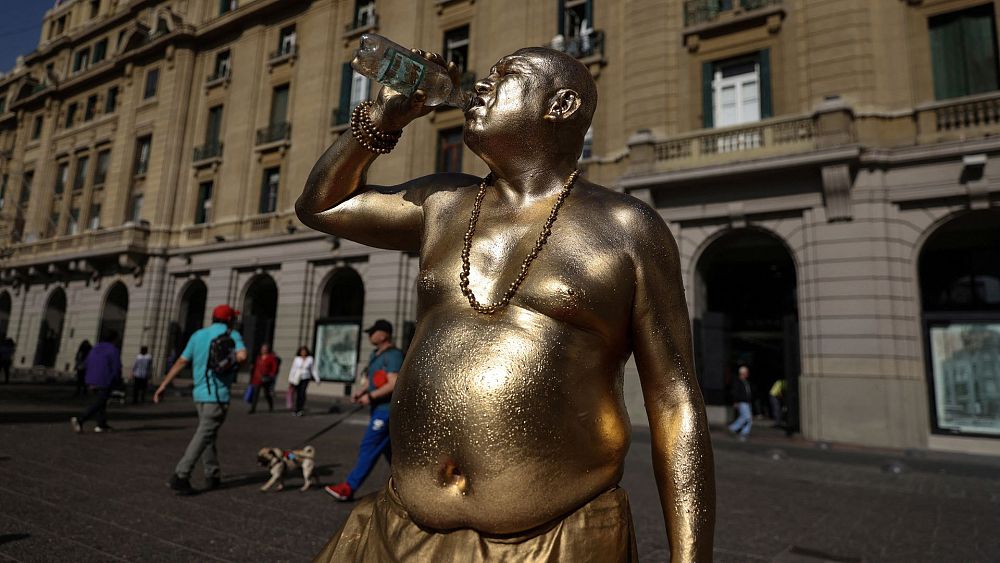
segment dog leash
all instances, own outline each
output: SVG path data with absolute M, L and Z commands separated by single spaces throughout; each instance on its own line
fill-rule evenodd
M 331 430 L 361 410 L 365 405 L 358 405 L 358 406 L 343 416 L 327 426 L 305 439 L 299 447 L 303 447 L 307 445 L 315 439 L 320 436 Z

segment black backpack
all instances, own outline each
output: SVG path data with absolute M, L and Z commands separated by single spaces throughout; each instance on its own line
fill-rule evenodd
M 209 370 L 219 377 L 227 376 L 235 372 L 238 368 L 238 362 L 236 358 L 236 345 L 235 340 L 231 337 L 229 329 L 224 333 L 219 335 L 211 341 L 209 350 L 207 368 Z

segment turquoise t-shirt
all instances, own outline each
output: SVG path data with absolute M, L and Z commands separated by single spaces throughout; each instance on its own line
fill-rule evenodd
M 382 354 L 377 354 L 377 350 L 373 350 L 370 359 L 367 372 L 368 380 L 368 391 L 373 392 L 376 388 L 374 379 L 376 373 L 384 370 L 385 374 L 392 373 L 399 373 L 403 362 L 403 356 L 402 351 L 397 348 L 393 347 L 386 350 Z M 372 404 L 372 412 L 389 412 L 391 403 L 391 394 L 388 396 L 377 399 L 377 403 Z
M 226 332 L 228 327 L 222 323 L 215 323 L 193 333 L 181 355 L 186 360 L 191 363 L 194 382 L 193 398 L 194 402 L 210 403 L 228 403 L 230 399 L 230 386 L 232 382 L 233 376 L 220 378 L 213 373 L 208 373 L 207 366 L 208 356 L 211 343 L 216 337 Z M 229 332 L 235 343 L 237 352 L 245 349 L 242 338 L 238 331 L 234 329 Z

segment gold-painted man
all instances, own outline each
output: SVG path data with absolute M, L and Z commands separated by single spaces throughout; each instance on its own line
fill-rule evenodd
M 403 127 L 430 111 L 420 89 L 408 98 L 384 87 L 376 100 L 354 110 L 350 134 L 342 135 L 318 161 L 296 206 L 300 219 L 313 228 L 371 246 L 420 253 L 417 328 L 394 391 L 391 420 L 392 474 L 384 491 L 361 500 L 317 561 L 633 561 L 638 558 L 627 498 L 619 486 L 631 431 L 622 395 L 623 366 L 634 353 L 651 428 L 653 462 L 672 555 L 675 562 L 711 560 L 714 520 L 713 460 L 702 399 L 693 374 L 689 325 L 676 245 L 661 216 L 638 200 L 594 184 L 574 172 L 597 101 L 596 86 L 586 67 L 569 56 L 549 49 L 529 48 L 502 58 L 476 86 L 465 114 L 464 141 L 492 171 L 485 179 L 462 174 L 435 174 L 390 187 L 367 185 L 365 174 L 378 155 L 390 151 Z M 445 64 L 439 55 L 414 51 L 437 64 Z M 457 85 L 457 69 L 447 66 Z

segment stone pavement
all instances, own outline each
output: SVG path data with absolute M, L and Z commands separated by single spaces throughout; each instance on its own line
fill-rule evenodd
M 174 497 L 164 484 L 197 423 L 189 398 L 171 397 L 163 405 L 113 406 L 109 411 L 114 433 L 74 435 L 67 420 L 81 409 L 85 401 L 71 398 L 71 386 L 19 383 L 0 387 L 0 561 L 309 561 L 348 513 L 350 505 L 338 503 L 318 490 L 301 493 L 295 489 L 300 477 L 292 476 L 284 493 L 258 493 L 268 474 L 255 463 L 255 452 L 262 446 L 289 447 L 343 415 L 326 413 L 330 400 L 314 399 L 308 416 L 297 419 L 284 410 L 247 416 L 245 404 L 234 404 L 221 434 L 220 455 L 226 480 L 221 490 L 186 498 Z M 1000 460 L 845 448 L 820 449 L 808 443 L 761 430 L 749 443 L 738 443 L 722 433 L 714 434 L 718 487 L 718 519 L 715 561 L 838 562 L 866 561 L 1000 561 Z M 636 430 L 623 482 L 630 495 L 642 561 L 666 561 L 668 553 L 649 452 L 648 433 Z M 361 412 L 312 443 L 317 448 L 320 479 L 327 484 L 341 480 L 352 463 L 366 419 Z M 382 461 L 360 494 L 374 491 L 388 476 L 388 466 Z

